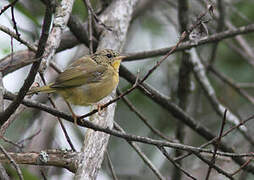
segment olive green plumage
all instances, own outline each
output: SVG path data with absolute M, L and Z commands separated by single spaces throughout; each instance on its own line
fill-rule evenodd
M 92 55 L 83 57 L 75 61 L 68 66 L 66 70 L 59 74 L 55 81 L 56 82 L 51 83 L 46 86 L 33 88 L 27 94 L 32 94 L 40 92 L 48 93 L 52 93 L 54 92 L 59 94 L 67 101 L 73 104 L 87 106 L 93 104 L 97 102 L 111 93 L 116 87 L 119 81 L 119 76 L 118 72 L 121 60 L 125 57 L 124 56 L 120 56 L 119 53 L 109 49 L 103 49 L 105 50 L 98 51 Z

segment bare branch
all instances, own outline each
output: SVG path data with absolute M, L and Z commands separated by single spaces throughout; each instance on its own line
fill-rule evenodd
M 8 154 L 16 163 L 21 164 L 37 165 L 44 166 L 52 166 L 65 168 L 72 172 L 76 172 L 76 165 L 75 163 L 78 153 L 74 152 L 58 150 L 51 149 L 51 150 L 36 152 L 26 152 L 18 153 L 8 152 Z M 0 153 L 0 162 L 7 162 L 9 161 L 3 153 Z
M 112 135 L 123 138 L 130 141 L 134 141 L 155 145 L 170 147 L 177 149 L 189 151 L 204 152 L 213 154 L 214 152 L 213 150 L 203 149 L 177 143 L 167 142 L 169 141 L 157 140 L 146 137 L 131 135 L 122 133 L 118 131 L 112 130 L 107 127 L 102 127 L 94 123 L 87 120 L 81 120 L 83 121 L 78 121 L 78 125 L 92 129 L 96 131 L 100 131 Z M 23 100 L 24 105 L 31 107 L 37 108 L 44 111 L 72 122 L 74 121 L 73 117 L 62 112 L 58 111 L 43 104 L 29 100 Z M 234 150 L 226 145 L 222 142 L 221 143 L 219 147 L 221 149 L 226 151 L 224 152 L 217 152 L 217 155 L 224 156 L 228 156 L 233 158 L 238 157 L 250 157 L 254 156 L 254 154 L 252 153 L 246 153 L 238 154 L 234 153 Z M 225 132 L 223 136 L 222 137 L 226 135 L 234 129 L 238 128 L 241 125 L 254 118 L 254 115 L 253 115 L 238 125 Z M 9 93 L 7 94 L 9 95 L 5 94 L 5 98 L 9 99 L 13 99 L 14 96 Z M 196 125 L 200 129 L 205 132 L 205 128 L 200 125 Z M 215 136 L 211 139 L 212 144 L 213 143 L 218 139 Z M 240 159 L 235 158 L 236 162 L 241 163 Z M 207 131 L 206 133 L 210 136 L 211 132 Z
M 118 179 L 115 172 L 112 161 L 111 160 L 110 155 L 107 149 L 106 154 L 108 165 L 110 169 L 111 175 L 112 173 L 113 180 L 118 180 Z
M 214 151 L 211 161 L 212 164 L 215 164 L 216 158 L 216 153 L 218 149 L 219 143 L 221 142 L 222 134 L 223 136 L 223 131 L 225 126 L 226 120 L 226 116 L 227 110 L 225 110 L 221 125 L 220 131 L 219 134 L 218 139 L 215 145 L 214 146 Z M 209 178 L 212 168 L 212 166 L 209 166 L 206 177 L 206 180 L 209 180 Z
M 21 170 L 19 166 L 15 161 L 7 152 L 3 147 L 4 146 L 0 145 L 0 149 L 3 153 L 6 158 L 7 160 L 8 158 L 8 162 L 9 160 L 12 165 L 13 165 L 17 172 L 18 176 L 20 180 L 24 180 Z
M 33 63 L 33 64 L 27 77 L 24 83 L 19 92 L 17 97 L 7 108 L 3 113 L 0 113 L 0 123 L 2 126 L 15 111 L 18 107 L 25 96 L 27 92 L 32 84 L 35 78 L 37 72 L 40 66 L 41 60 L 40 60 L 37 62 Z M 46 44 L 46 43 L 48 36 L 48 32 L 50 27 L 51 21 L 51 12 L 50 8 L 47 7 L 46 10 L 43 25 L 41 39 L 40 37 L 38 49 L 36 53 L 36 58 L 40 58 L 43 55 Z
M 159 147 L 158 145 L 158 149 L 160 149 L 160 150 L 164 155 L 175 167 L 176 168 L 180 170 L 182 172 L 188 177 L 192 179 L 197 180 L 197 179 L 181 167 L 181 165 L 173 160 L 169 155 L 164 147 Z M 174 177 L 176 177 L 175 175 Z
M 132 142 L 127 140 L 127 141 L 132 148 L 134 149 L 144 162 L 153 172 L 159 180 L 165 180 L 165 179 L 158 170 L 155 166 L 149 159 L 142 151 L 136 143 Z M 115 121 L 114 126 L 114 128 L 121 132 L 125 134 L 125 132 Z

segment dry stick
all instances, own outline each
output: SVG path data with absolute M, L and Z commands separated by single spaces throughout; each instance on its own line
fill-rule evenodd
M 24 106 L 19 106 L 15 112 L 15 113 L 11 115 L 11 116 L 0 128 L 0 136 L 4 136 L 5 133 L 7 129 L 10 125 L 12 123 L 20 116 L 20 112 L 21 113 L 27 108 Z
M 215 91 L 210 82 L 206 74 L 206 70 L 201 60 L 198 56 L 196 49 L 193 49 L 191 55 L 192 55 L 191 62 L 194 75 L 201 87 L 209 101 L 212 106 L 217 114 L 223 117 L 224 112 L 226 108 L 225 106 L 220 103 L 216 95 Z M 228 112 L 227 121 L 231 123 L 232 124 L 237 124 L 241 121 L 236 115 L 229 111 Z M 254 140 L 249 141 L 252 138 L 247 135 L 247 129 L 245 126 L 241 126 L 239 129 L 239 131 L 243 134 L 244 138 L 250 142 L 250 143 L 254 141 Z
M 194 119 L 188 115 L 172 102 L 169 98 L 162 94 L 161 94 L 156 90 L 151 87 L 147 84 L 143 82 L 143 85 L 139 85 L 138 88 L 149 98 L 171 113 L 174 117 L 182 121 L 191 128 L 204 138 L 208 140 L 210 140 L 214 139 L 214 135 L 205 127 L 200 125 L 201 124 L 196 123 Z M 136 79 L 134 75 L 123 66 L 121 66 L 120 69 L 120 75 L 124 77 L 125 79 L 131 83 L 134 83 Z M 234 152 L 234 149 L 224 143 L 222 143 L 220 147 L 222 150 L 230 152 Z M 241 165 L 246 161 L 242 158 L 240 158 L 232 157 L 234 161 Z M 254 172 L 253 165 L 251 164 L 244 168 L 249 172 Z
M 172 140 L 168 137 L 162 133 L 157 129 L 152 126 L 144 115 L 136 109 L 136 107 L 127 99 L 129 98 L 123 97 L 122 98 L 122 99 L 127 106 L 128 106 L 130 110 L 134 112 L 139 118 L 141 120 L 142 120 L 145 125 L 155 134 L 165 140 L 171 142 L 175 142 Z M 120 95 L 121 93 L 121 92 L 118 88 L 117 90 L 117 94 Z
M 234 179 L 231 174 L 230 174 L 226 172 L 221 168 L 212 163 L 208 160 L 206 159 L 200 154 L 196 152 L 193 152 L 193 154 L 197 156 L 197 157 L 205 163 L 212 167 L 213 168 L 219 173 L 227 177 L 232 180 Z
M 113 180 L 118 180 L 118 179 L 115 172 L 112 161 L 111 160 L 108 150 L 107 149 L 106 154 L 107 160 L 110 171 L 113 178 Z
M 238 87 L 242 89 L 245 88 L 254 88 L 254 83 L 250 82 L 238 82 L 234 85 L 236 85 L 236 87 Z
M 236 36 L 235 39 L 237 42 L 239 47 L 240 46 L 242 51 L 245 53 L 248 58 L 245 58 L 245 59 L 247 62 L 248 63 L 253 66 L 254 66 L 254 56 L 253 49 L 249 43 L 248 45 L 248 41 L 243 38 L 243 36 Z M 227 21 L 226 24 L 229 29 L 235 29 L 235 26 L 229 21 Z
M 234 12 L 232 13 L 236 13 L 238 16 L 239 17 L 247 23 L 251 23 L 252 21 L 244 14 L 242 14 L 244 13 L 240 11 L 240 8 L 239 11 L 236 7 L 232 6 L 235 4 L 230 2 L 224 2 L 227 4 L 227 8 L 229 5 L 229 8 Z
M 19 145 L 19 144 L 12 141 L 4 136 L 1 136 L 1 139 L 7 143 L 8 143 L 20 149 L 22 149 L 22 145 Z
M 240 87 L 239 86 L 238 84 L 234 83 L 234 82 L 231 78 L 227 77 L 222 73 L 217 70 L 212 66 L 208 66 L 207 69 L 216 76 L 222 81 L 227 84 L 233 89 L 240 95 L 250 102 L 252 104 L 254 104 L 254 97 L 250 95 L 250 94 Z
M 205 74 L 205 68 L 203 64 L 202 65 L 202 60 L 197 57 L 195 57 L 193 56 L 192 62 L 194 67 L 193 70 L 194 70 L 194 74 L 210 101 L 213 106 L 218 114 L 221 115 L 223 114 L 222 110 L 226 107 L 221 104 L 220 103 L 216 97 L 215 91 L 214 90 L 210 84 L 208 79 L 206 75 Z M 243 136 L 250 144 L 254 145 L 254 139 L 248 134 L 246 126 L 241 126 L 239 129 L 240 132 Z M 229 111 L 228 110 L 228 115 L 227 120 L 232 123 L 235 124 L 239 123 L 239 121 L 242 121 L 239 118 Z M 245 98 L 249 97 L 248 98 L 249 102 L 250 101 L 252 100 L 251 96 L 249 96 L 245 92 Z M 232 86 L 232 82 L 231 84 L 230 81 L 226 81 L 226 78 L 224 78 L 225 82 Z M 244 91 L 243 90 L 240 92 L 244 93 Z M 217 71 L 217 75 L 219 74 Z
M 89 38 L 87 34 L 86 27 L 86 23 L 83 23 L 80 19 L 75 16 L 70 16 L 68 23 L 69 24 L 67 24 L 71 32 L 69 32 L 71 37 L 69 38 L 77 40 L 75 41 L 69 45 L 66 45 L 68 49 L 69 48 L 71 48 L 81 43 L 85 44 L 88 48 L 89 46 Z M 98 45 L 98 41 L 94 36 L 93 38 L 93 49 L 96 49 Z M 59 50 L 61 51 L 65 49 L 67 48 L 62 47 L 61 49 L 61 43 L 60 46 Z
M 188 108 L 190 104 L 189 97 L 190 97 L 191 89 L 191 70 L 189 60 L 190 56 L 190 52 L 184 51 L 181 54 L 180 66 L 178 74 L 177 94 L 178 104 L 180 108 L 187 112 L 188 112 Z M 188 1 L 184 0 L 179 0 L 177 1 L 178 13 L 178 23 L 180 27 L 179 33 L 180 32 L 181 33 L 187 30 L 189 14 L 188 5 L 189 5 Z M 184 122 L 177 121 L 176 123 L 175 134 L 175 138 L 181 143 L 183 143 L 185 138 L 185 124 L 182 123 Z M 182 175 L 181 170 L 176 166 L 174 166 L 173 172 L 172 179 L 181 179 Z M 174 156 L 179 156 L 183 154 L 183 152 L 178 150 L 174 150 Z M 181 166 L 182 162 L 178 160 L 178 165 Z
M 35 133 L 26 138 L 21 140 L 16 143 L 10 140 L 3 136 L 0 137 L 6 142 L 9 143 L 14 146 L 18 148 L 19 148 L 20 152 L 24 147 L 23 143 L 26 141 L 30 140 L 37 136 L 40 132 L 42 130 L 40 130 Z
M 76 150 L 71 140 L 65 127 L 62 121 L 58 116 L 57 118 L 60 124 L 61 128 L 63 131 L 65 137 L 72 150 L 75 152 Z M 55 104 L 51 97 L 48 95 L 48 98 L 50 102 L 53 107 L 53 108 L 57 109 Z M 39 73 L 42 80 L 44 84 L 45 85 L 46 85 L 46 81 L 42 73 Z
M 19 38 L 15 32 L 14 32 L 7 27 L 2 25 L 0 25 L 0 30 L 4 32 L 14 38 L 18 41 L 23 44 L 29 49 L 35 52 L 37 51 L 37 47 L 31 43 L 26 40 L 21 38 L 21 37 Z
M 41 130 L 40 128 L 38 131 L 24 139 L 21 140 L 17 142 L 18 146 L 20 143 L 23 148 L 23 144 L 27 141 L 31 140 L 38 135 L 40 135 L 38 134 L 42 131 Z
M 224 113 L 224 115 L 222 121 L 220 130 L 219 134 L 218 139 L 215 144 L 214 147 L 214 151 L 211 161 L 212 164 L 215 164 L 216 158 L 216 153 L 218 149 L 218 147 L 221 141 L 222 136 L 226 121 L 226 118 L 227 108 Z M 209 166 L 206 177 L 206 180 L 209 180 L 209 178 L 212 168 L 213 167 Z
M 17 109 L 24 98 L 27 92 L 32 84 L 39 69 L 41 61 L 41 58 L 40 60 L 34 63 L 33 64 L 27 77 L 17 96 L 13 102 L 9 105 L 3 113 L 0 113 L 0 125 L 3 125 L 8 119 L 15 111 Z M 52 13 L 49 7 L 46 7 L 45 17 L 44 20 L 42 30 L 42 34 L 39 41 L 38 49 L 36 53 L 36 58 L 38 58 L 42 56 L 44 52 L 48 36 L 48 32 L 50 28 Z
M 24 180 L 21 170 L 19 166 L 14 160 L 7 152 L 1 144 L 0 145 L 0 149 L 7 158 L 8 160 L 9 158 L 10 163 L 13 165 L 17 172 L 18 176 L 20 180 Z
M 231 174 L 233 176 L 240 172 L 243 168 L 249 164 L 253 159 L 253 157 L 250 157 L 252 158 L 248 158 L 250 159 L 248 160 L 237 170 Z
M 235 39 L 242 49 L 247 56 L 249 56 L 249 58 L 245 59 L 250 65 L 254 66 L 254 55 L 253 51 L 251 47 L 245 39 L 241 36 L 237 36 L 233 39 Z M 234 26 L 229 20 L 227 20 L 226 18 L 224 23 L 227 28 L 231 30 L 236 28 Z M 207 6 L 207 2 L 205 1 L 199 0 L 200 2 L 203 6 Z M 218 20 L 218 18 L 219 14 L 218 16 L 215 11 L 215 15 Z M 218 7 L 218 9 L 225 7 L 226 6 L 221 6 L 223 7 Z
M 254 31 L 254 24 L 250 24 L 250 25 L 240 27 L 236 29 L 223 31 L 224 32 L 214 34 L 198 41 L 196 42 L 187 41 L 182 43 L 173 53 L 187 49 L 200 46 L 206 44 L 213 43 L 242 34 L 244 34 L 249 33 Z M 173 48 L 174 47 L 167 47 L 165 48 L 157 49 L 149 51 L 144 51 L 136 53 L 133 53 L 127 54 L 127 58 L 124 59 L 124 61 L 138 60 L 141 59 L 158 56 L 163 55 Z M 79 21 L 78 25 L 74 23 L 77 23 L 76 19 L 72 15 L 69 20 L 68 24 L 70 28 L 72 27 L 72 31 L 74 30 L 73 29 L 77 29 L 77 37 L 80 33 L 80 29 L 78 27 L 83 25 Z M 16 34 L 7 28 L 1 25 L 0 26 L 0 30 L 8 34 L 18 40 L 18 37 L 16 37 Z M 20 42 L 26 46 L 32 51 L 36 51 L 37 47 L 32 44 L 20 38 Z M 27 63 L 22 66 L 16 66 L 11 68 L 14 68 L 11 72 L 28 64 L 32 63 L 38 60 L 33 58 L 30 62 Z M 86 39 L 84 35 L 83 34 L 80 38 L 84 38 L 82 42 L 84 41 L 89 47 L 88 38 Z M 3 74 L 4 76 L 10 72 L 4 69 Z M 61 45 L 65 47 L 62 47 L 58 49 L 60 50 L 64 50 L 66 45 Z M 94 40 L 94 47 L 98 42 Z M 73 45 L 69 46 L 67 45 L 69 48 L 74 46 Z M 77 27 L 73 28 L 74 24 Z M 73 25 L 71 27 L 69 24 Z M 69 39 L 68 42 L 70 41 Z
M 87 8 L 88 12 L 88 28 L 89 44 L 89 50 L 90 54 L 93 54 L 93 33 L 92 28 L 93 30 L 92 25 L 93 20 L 92 15 L 93 8 L 92 10 L 91 4 L 89 0 L 83 0 L 83 1 L 85 4 Z
M 234 126 L 225 132 L 222 136 L 223 137 L 224 137 L 234 130 L 238 128 L 242 125 L 243 125 L 254 118 L 254 115 L 253 115 L 248 118 L 242 121 L 237 125 Z M 211 140 L 200 146 L 198 147 L 203 148 L 211 144 L 215 143 L 218 139 L 218 137 L 216 137 Z M 177 161 L 187 157 L 193 153 L 189 153 L 187 154 L 176 158 L 173 160 Z
M 31 152 L 22 152 L 18 153 L 10 152 L 7 154 L 12 157 L 17 163 L 22 164 L 36 165 L 43 166 L 53 166 L 58 167 L 65 168 L 74 173 L 76 171 L 76 167 L 75 163 L 73 159 L 77 158 L 78 154 L 77 152 L 68 151 L 55 149 L 49 149 L 51 150 L 47 150 L 38 152 L 33 151 Z M 0 153 L 0 162 L 4 162 L 5 163 L 9 162 L 8 158 L 2 153 Z
M 103 26 L 106 30 L 112 31 L 112 29 L 108 26 L 104 24 L 96 14 L 94 11 L 90 2 L 90 0 L 83 0 L 87 7 L 88 11 L 90 11 L 91 15 L 93 15 L 93 16 L 95 20 L 98 24 Z
M 0 137 L 0 138 L 6 142 L 20 149 L 22 149 L 22 146 L 17 143 L 14 142 L 3 136 Z
M 240 27 L 235 29 L 222 31 L 222 32 L 211 35 L 206 38 L 200 40 L 196 42 L 190 41 L 183 42 L 174 52 L 177 52 L 192 48 L 200 46 L 206 44 L 213 43 L 237 36 L 237 35 L 249 33 L 254 31 L 254 24 L 250 24 L 250 25 Z M 129 61 L 142 59 L 152 57 L 163 55 L 176 46 L 172 46 L 174 47 L 168 47 L 152 50 L 148 51 L 144 51 L 135 53 L 131 53 L 127 54 L 127 58 L 124 59 L 124 61 Z
M 17 25 L 14 14 L 14 6 L 11 6 L 11 12 L 12 20 L 14 28 L 15 31 L 18 38 L 19 40 L 20 36 L 20 33 L 18 32 Z
M 40 173 L 43 178 L 43 180 L 47 180 L 47 178 L 45 172 L 41 169 L 40 168 Z
M 161 63 L 165 61 L 168 57 L 168 56 L 172 54 L 186 38 L 192 31 L 202 23 L 202 19 L 207 13 L 208 12 L 209 12 L 212 7 L 211 5 L 207 10 L 199 15 L 196 22 L 193 24 L 192 25 L 189 29 L 190 30 L 185 31 L 182 33 L 180 38 L 176 45 L 164 56 L 161 60 L 157 61 L 156 65 L 151 68 L 139 82 L 138 80 L 138 84 L 142 84 L 155 70 L 159 67 Z
M 0 15 L 5 12 L 8 8 L 12 7 L 16 4 L 18 0 L 16 0 L 11 3 L 3 7 L 0 12 Z
M 88 14 L 88 25 L 89 31 L 88 29 L 89 37 L 89 48 L 90 54 L 93 54 L 93 38 L 92 23 L 92 19 L 91 12 L 89 9 Z
M 152 145 L 156 145 L 174 148 L 192 152 L 193 151 L 200 153 L 198 152 L 203 152 L 213 154 L 214 152 L 213 150 L 205 149 L 197 147 L 194 147 L 177 143 L 167 142 L 169 141 L 156 140 L 151 138 L 139 136 L 128 134 L 122 133 L 118 131 L 112 130 L 108 128 L 104 128 L 93 123 L 85 120 L 81 121 L 83 122 L 79 122 L 79 126 L 86 127 L 92 129 L 96 131 L 100 131 L 118 137 L 123 138 L 130 141 L 135 141 L 144 143 Z M 23 104 L 29 107 L 34 107 L 49 113 L 55 116 L 58 116 L 67 120 L 73 122 L 73 117 L 62 112 L 58 111 L 43 104 L 36 102 L 25 100 L 23 100 Z M 238 153 L 240 154 L 229 152 L 223 152 L 219 151 L 218 150 L 217 155 L 221 156 L 225 156 L 233 158 L 236 157 L 250 157 L 254 156 L 254 154 L 252 153 Z M 242 122 L 238 126 L 234 127 L 233 127 L 229 130 L 235 129 L 242 125 L 249 120 L 254 118 L 254 115 Z M 8 94 L 5 94 L 5 98 L 10 99 L 8 100 L 13 100 L 15 96 L 8 92 Z M 213 143 L 216 138 L 212 139 Z M 227 131 L 225 134 L 230 132 Z
M 217 29 L 216 31 L 217 33 L 222 31 L 224 27 L 225 17 L 225 12 L 224 7 L 225 9 L 223 2 L 223 0 L 217 0 L 219 15 L 219 17 L 217 21 Z M 212 47 L 211 58 L 210 56 L 209 63 L 210 65 L 214 63 L 216 56 L 217 49 L 218 47 L 218 43 L 220 42 L 215 42 Z
M 71 140 L 70 136 L 69 136 L 67 131 L 62 121 L 58 116 L 57 118 L 60 124 L 61 128 L 63 131 L 65 137 L 69 145 L 74 152 L 76 152 L 76 150 Z M 54 102 L 51 97 L 48 96 L 49 99 L 53 107 L 56 109 L 56 106 Z
M 142 151 L 136 143 L 126 139 L 126 140 L 133 149 L 134 149 L 144 162 L 153 172 L 159 180 L 165 180 L 165 179 L 158 170 L 153 164 L 150 160 Z M 115 122 L 114 123 L 114 128 L 120 132 L 124 134 L 126 134 L 124 130 Z
M 230 40 L 225 41 L 225 43 L 228 47 L 231 50 L 239 55 L 244 59 L 245 59 L 245 61 L 253 67 L 254 67 L 254 56 L 253 58 L 248 55 L 244 50 L 243 52 L 243 49 L 239 47 L 240 46 L 236 44 L 234 40 L 234 39 Z
M 3 78 L 3 74 L 0 70 L 0 112 L 1 114 L 4 110 L 4 98 L 3 95 L 4 97 L 4 93 Z M 0 132 L 1 134 L 1 130 Z
M 161 146 L 157 146 L 157 147 L 164 155 L 173 165 L 187 176 L 192 179 L 197 180 L 197 178 L 196 178 L 189 173 L 181 167 L 182 166 L 178 164 L 180 163 L 175 162 L 169 155 L 165 148 Z

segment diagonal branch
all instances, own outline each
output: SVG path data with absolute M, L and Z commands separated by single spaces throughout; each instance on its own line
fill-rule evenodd
M 0 125 L 3 125 L 8 119 L 16 110 L 22 101 L 33 82 L 40 66 L 41 60 L 41 58 L 40 60 L 34 63 L 33 64 L 27 77 L 17 96 L 13 102 L 8 106 L 4 112 L 0 113 Z M 48 37 L 48 32 L 50 27 L 51 21 L 51 15 L 52 15 L 51 11 L 49 7 L 46 7 L 46 10 L 43 24 L 42 33 L 42 34 L 39 41 L 38 49 L 36 53 L 36 58 L 40 58 L 43 55 Z

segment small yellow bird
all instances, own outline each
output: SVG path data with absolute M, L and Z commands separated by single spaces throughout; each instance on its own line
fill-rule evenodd
M 118 84 L 119 80 L 119 68 L 121 61 L 126 56 L 120 56 L 119 53 L 109 49 L 103 49 L 105 50 L 100 50 L 93 54 L 85 56 L 75 61 L 66 68 L 66 70 L 59 74 L 55 81 L 56 82 L 51 83 L 46 86 L 30 88 L 32 89 L 27 93 L 28 95 L 33 94 L 40 92 L 47 93 L 51 93 L 55 92 L 59 94 L 68 102 L 75 105 L 88 106 L 94 104 L 111 93 L 115 89 Z M 70 108 L 73 116 L 75 115 Z M 77 120 L 75 116 L 74 118 L 75 122 Z

